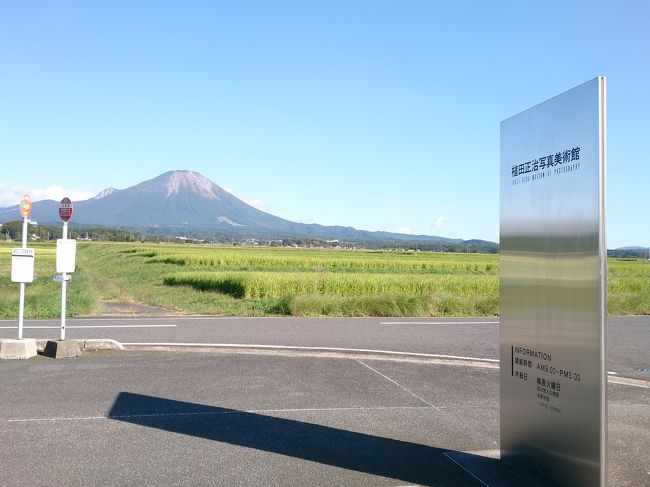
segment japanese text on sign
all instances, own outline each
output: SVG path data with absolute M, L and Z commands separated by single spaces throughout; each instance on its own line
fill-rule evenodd
M 512 177 L 516 177 L 520 175 L 542 171 L 548 168 L 569 163 L 573 161 L 580 160 L 580 147 L 574 147 L 576 148 L 567 149 L 555 153 L 547 154 L 523 163 L 512 165 Z

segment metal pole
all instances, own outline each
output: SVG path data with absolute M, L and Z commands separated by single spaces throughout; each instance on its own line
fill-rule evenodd
M 19 340 L 23 338 L 24 307 L 25 287 L 25 283 L 21 282 L 19 286 L 19 306 L 18 329 L 18 338 Z M 27 248 L 28 217 L 23 217 L 22 240 L 22 248 Z
M 22 248 L 26 248 L 27 246 L 27 242 L 28 222 L 28 218 L 24 216 L 23 220 L 22 237 Z
M 61 330 L 60 337 L 61 341 L 65 340 L 65 333 L 66 311 L 66 293 L 67 283 L 66 281 L 67 273 L 63 271 L 62 276 L 61 301 Z M 63 224 L 62 239 L 65 240 L 67 239 L 67 229 L 68 225 L 66 221 Z
M 19 307 L 18 330 L 18 338 L 20 341 L 23 337 L 23 329 L 24 307 L 25 283 L 20 283 L 19 300 Z

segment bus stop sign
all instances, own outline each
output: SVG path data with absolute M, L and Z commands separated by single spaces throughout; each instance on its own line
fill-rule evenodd
M 20 205 L 19 207 L 21 216 L 24 218 L 29 218 L 32 208 L 32 203 L 30 198 L 28 194 L 23 194 L 20 200 Z
M 72 215 L 73 210 L 73 206 L 71 200 L 65 196 L 60 202 L 58 211 L 60 218 L 63 222 L 68 222 Z

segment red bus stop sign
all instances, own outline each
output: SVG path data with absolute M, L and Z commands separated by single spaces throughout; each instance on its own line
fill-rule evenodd
M 58 212 L 60 217 L 63 222 L 67 222 L 71 218 L 73 210 L 73 206 L 71 200 L 65 196 L 60 202 Z

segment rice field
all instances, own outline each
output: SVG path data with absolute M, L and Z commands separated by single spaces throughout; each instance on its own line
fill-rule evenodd
M 212 247 L 209 252 L 202 248 L 191 247 L 180 253 L 178 248 L 170 249 L 130 249 L 126 252 L 147 257 L 146 263 L 164 263 L 191 267 L 253 269 L 274 271 L 283 269 L 304 270 L 326 270 L 332 272 L 377 272 L 450 273 L 457 272 L 475 274 L 496 273 L 498 269 L 498 256 L 487 254 L 468 254 L 409 252 L 325 250 L 314 249 L 270 248 Z
M 123 302 L 136 301 L 182 313 L 254 316 L 260 315 L 347 316 L 498 316 L 499 270 L 499 255 L 478 254 L 252 247 L 235 246 L 84 243 L 79 242 L 77 259 L 78 267 L 70 287 L 76 303 L 69 307 L 70 315 L 91 313 L 98 309 L 98 300 Z M 642 260 L 610 259 L 608 285 L 610 314 L 650 314 L 650 264 Z M 50 281 L 54 270 L 54 248 L 52 244 L 37 244 L 37 281 L 28 285 L 29 317 L 57 316 L 59 285 Z M 9 282 L 10 245 L 0 246 L 0 317 L 13 317 L 17 308 L 16 284 Z
M 181 286 L 201 292 L 228 296 L 241 302 L 263 301 L 270 304 L 269 313 L 301 315 L 332 315 L 343 316 L 388 315 L 395 316 L 430 315 L 497 314 L 498 260 L 494 255 L 344 250 L 210 246 L 143 246 L 121 250 L 127 258 L 141 260 L 147 266 L 162 265 L 179 271 L 166 273 L 162 283 L 168 286 Z
M 464 295 L 477 294 L 497 295 L 498 289 L 498 278 L 493 275 L 476 275 L 469 279 L 464 276 L 454 275 L 442 275 L 357 273 L 350 274 L 318 272 L 313 273 L 297 272 L 234 272 L 185 272 L 173 273 L 165 277 L 163 281 L 165 285 L 187 285 L 203 291 L 217 291 L 239 298 L 262 298 L 267 297 L 278 298 L 286 295 L 303 294 L 317 294 L 337 296 L 354 296 L 392 293 L 403 294 L 420 294 L 450 292 Z
M 158 247 L 128 250 L 145 258 L 144 262 L 169 264 L 183 270 L 167 274 L 162 281 L 168 286 L 184 286 L 204 292 L 222 293 L 241 300 L 278 299 L 284 309 L 289 302 L 295 308 L 300 302 L 300 310 L 292 309 L 290 314 L 374 314 L 359 304 L 379 301 L 404 302 L 407 297 L 415 297 L 417 302 L 399 307 L 410 315 L 498 315 L 498 255 L 450 253 L 320 250 L 283 248 L 219 247 L 208 250 L 204 247 L 191 247 L 183 249 Z M 609 259 L 609 308 L 611 314 L 650 314 L 650 264 L 641 260 Z

